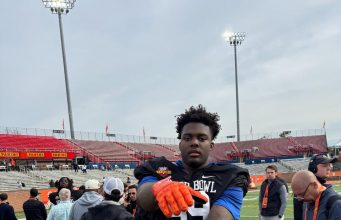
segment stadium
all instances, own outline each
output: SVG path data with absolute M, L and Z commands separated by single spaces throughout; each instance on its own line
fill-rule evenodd
M 85 192 L 85 182 L 91 180 L 100 182 L 93 188 L 103 195 L 105 181 L 115 176 L 127 184 L 139 184 L 135 175 L 142 166 L 163 157 L 172 165 L 185 162 L 179 139 L 182 134 L 174 124 L 183 110 L 199 105 L 218 115 L 219 130 L 214 138 L 214 148 L 209 150 L 209 162 L 233 168 L 246 177 L 250 173 L 250 181 L 237 179 L 232 185 L 248 191 L 237 211 L 241 219 L 260 219 L 259 207 L 262 184 L 266 179 L 266 169 L 270 164 L 278 168 L 278 175 L 289 187 L 285 219 L 294 219 L 293 199 L 297 197 L 290 185 L 294 175 L 307 169 L 315 155 L 325 155 L 336 160 L 327 181 L 337 193 L 341 195 L 341 154 L 340 125 L 341 93 L 340 44 L 341 32 L 339 27 L 341 4 L 337 1 L 272 2 L 268 1 L 167 1 L 148 0 L 135 2 L 115 1 L 38 0 L 34 1 L 4 1 L 2 5 L 5 10 L 0 15 L 3 32 L 0 42 L 0 104 L 0 195 L 1 205 L 13 206 L 17 219 L 25 220 L 23 204 L 31 195 L 31 188 L 37 188 L 39 192 L 34 191 L 49 214 L 54 206 L 50 196 L 59 193 L 62 178 L 68 177 L 70 191 Z M 209 193 L 216 203 L 221 198 L 232 205 L 230 178 L 225 176 L 207 175 L 229 185 L 218 192 L 219 199 Z M 191 169 L 173 182 L 189 184 L 186 174 L 191 173 Z M 224 218 L 233 212 L 223 206 Z M 202 174 L 194 178 L 199 182 L 207 177 Z M 160 174 L 169 174 L 167 169 L 160 169 Z M 206 206 L 204 211 L 211 212 L 211 206 Z M 200 152 L 191 152 L 200 159 Z M 206 180 L 213 185 L 219 181 Z M 193 217 L 189 211 L 182 214 Z M 210 187 L 204 184 L 198 188 Z M 243 197 L 239 194 L 239 204 Z
M 48 194 L 57 190 L 48 184 L 55 181 L 62 177 L 67 176 L 74 181 L 74 186 L 80 187 L 88 179 L 101 179 L 106 176 L 116 176 L 125 181 L 137 182 L 133 174 L 134 168 L 145 161 L 157 157 L 163 156 L 174 162 L 180 158 L 180 154 L 176 139 L 157 137 L 125 135 L 120 135 L 105 133 L 77 132 L 76 139 L 70 139 L 70 132 L 62 130 L 15 128 L 3 127 L 0 136 L 0 158 L 1 164 L 0 168 L 2 179 L 0 183 L 0 191 L 8 193 L 10 202 L 20 217 L 22 210 L 22 204 L 27 196 L 29 189 L 33 187 L 38 188 L 42 194 L 40 199 L 48 205 Z M 333 156 L 338 153 L 335 148 L 328 148 L 326 137 L 323 128 L 297 132 L 285 131 L 280 133 L 276 136 L 236 142 L 221 142 L 216 144 L 209 158 L 211 162 L 229 162 L 247 169 L 251 175 L 252 187 L 245 198 L 242 210 L 241 219 L 253 219 L 257 218 L 259 186 L 264 179 L 264 170 L 269 164 L 274 164 L 278 167 L 279 175 L 289 183 L 294 172 L 306 169 L 312 154 L 329 154 Z M 333 172 L 328 181 L 334 184 L 334 188 L 338 190 L 341 186 L 337 185 L 341 179 L 341 172 L 336 170 L 341 167 L 336 164 Z M 285 218 L 292 218 L 292 205 L 289 200 Z M 75 163 L 81 169 L 86 165 L 87 173 L 75 172 L 73 168 Z M 288 200 L 292 199 L 289 195 Z

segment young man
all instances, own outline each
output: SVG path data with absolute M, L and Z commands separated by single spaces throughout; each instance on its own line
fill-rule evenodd
M 126 210 L 132 214 L 134 217 L 136 212 L 136 207 L 137 203 L 136 205 L 137 195 L 137 186 L 135 185 L 130 185 L 128 188 L 128 197 L 129 203 L 127 205 Z
M 302 217 L 303 219 L 322 220 L 332 220 L 341 219 L 341 200 L 339 199 L 333 200 L 332 202 L 328 202 L 333 198 L 339 197 L 338 193 L 334 191 L 331 186 L 325 186 L 320 183 L 317 178 L 312 172 L 308 171 L 299 171 L 293 176 L 291 186 L 296 199 L 303 202 L 303 210 Z
M 247 188 L 249 184 L 249 174 L 247 170 L 233 165 L 222 163 L 218 164 L 214 163 L 209 163 L 208 159 L 210 152 L 214 146 L 213 141 L 219 133 L 220 127 L 218 123 L 220 117 L 215 113 L 209 113 L 201 104 L 197 107 L 191 107 L 182 114 L 177 117 L 177 124 L 176 129 L 180 140 L 179 147 L 182 159 L 175 164 L 167 160 L 163 157 L 153 159 L 136 168 L 134 172 L 135 176 L 139 181 L 137 202 L 138 209 L 135 215 L 136 219 L 165 219 L 174 217 L 174 219 L 200 219 L 218 220 L 222 219 L 235 220 L 240 219 L 240 210 L 242 203 L 243 196 L 247 193 Z
M 49 198 L 50 202 L 56 205 L 59 200 L 59 195 L 58 197 L 59 192 L 62 188 L 66 188 L 70 190 L 71 192 L 71 197 L 74 202 L 82 196 L 82 191 L 78 190 L 73 190 L 73 180 L 68 178 L 69 177 L 61 177 L 59 181 L 56 182 L 55 187 L 59 189 L 58 190 L 57 192 L 53 192 L 49 194 Z
M 31 188 L 30 192 L 30 196 L 28 200 L 27 201 L 23 203 L 23 209 L 27 220 L 46 220 L 47 216 L 47 213 L 44 204 L 40 201 L 38 199 L 39 194 L 40 194 L 37 189 L 33 188 Z
M 286 203 L 287 195 L 287 190 L 286 183 L 281 179 L 277 178 L 278 172 L 276 165 L 268 165 L 265 171 L 266 173 L 266 178 L 262 183 L 260 192 L 259 197 L 259 204 L 260 220 L 267 220 L 284 219 L 284 214 L 287 202 Z
M 1 193 L 0 196 L 0 220 L 17 220 L 16 216 L 15 215 L 13 207 L 8 203 L 8 195 L 5 193 Z
M 332 164 L 336 162 L 338 158 L 329 158 L 328 156 L 324 155 L 313 155 L 311 158 L 308 166 L 308 170 L 312 172 L 316 177 L 317 179 L 322 185 L 327 186 L 326 184 L 326 180 L 330 175 L 331 171 L 333 170 L 333 166 Z M 303 219 L 302 215 L 303 209 L 303 201 L 299 201 L 294 198 L 293 200 L 294 208 L 294 220 L 301 220 Z

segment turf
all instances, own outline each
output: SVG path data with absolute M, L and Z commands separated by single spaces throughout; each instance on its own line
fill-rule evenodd
M 244 220 L 251 220 L 258 219 L 259 210 L 258 207 L 258 202 L 259 190 L 255 190 L 257 191 L 249 191 L 245 197 L 243 201 L 243 205 L 241 211 L 241 219 Z M 293 201 L 291 189 L 290 189 L 287 202 L 287 207 L 285 213 L 285 219 L 293 219 Z M 336 184 L 338 185 L 333 185 L 334 190 L 340 193 L 341 193 L 341 184 Z

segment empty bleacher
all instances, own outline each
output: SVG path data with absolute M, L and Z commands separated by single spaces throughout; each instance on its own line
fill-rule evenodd
M 278 162 L 274 162 L 276 163 L 266 163 L 256 164 L 246 165 L 243 163 L 238 163 L 234 165 L 236 165 L 249 170 L 250 175 L 263 175 L 265 174 L 265 170 L 267 166 L 272 165 L 276 165 L 279 173 L 286 173 L 291 172 L 288 168 L 284 166 L 280 163 Z
M 134 149 L 138 152 L 140 153 L 147 152 L 151 152 L 154 158 L 155 157 L 159 157 L 163 156 L 167 158 L 167 159 L 171 161 L 175 161 L 179 159 L 179 155 L 174 149 L 169 147 L 170 146 L 166 146 L 158 144 L 154 144 L 138 143 L 130 143 L 126 142 L 128 143 L 121 143 L 121 144 Z
M 134 150 L 119 143 L 115 142 L 93 141 L 71 140 L 70 140 L 83 150 L 99 157 L 104 161 L 114 162 L 115 161 L 123 161 L 138 162 L 139 160 L 135 157 L 136 153 Z
M 315 135 L 317 136 L 294 137 L 275 138 L 273 139 L 263 139 L 247 141 L 243 141 L 232 143 L 224 143 L 216 144 L 210 156 L 210 161 L 221 161 L 233 159 L 232 158 L 234 154 L 244 154 L 246 151 L 249 158 L 255 158 L 284 157 L 289 156 L 296 156 L 304 153 L 308 154 L 319 153 L 323 153 L 327 152 L 327 143 L 325 135 Z M 235 146 L 236 147 L 239 152 L 236 152 Z
M 96 179 L 102 181 L 104 177 L 116 177 L 120 178 L 124 183 L 129 178 L 133 184 L 136 184 L 137 182 L 133 175 L 133 169 L 117 169 L 110 171 L 93 170 L 89 170 L 84 174 L 81 172 L 75 172 L 71 170 L 58 170 L 52 169 L 50 170 L 39 170 L 24 172 L 11 171 L 7 172 L 1 172 L 0 192 L 7 191 L 13 191 L 23 189 L 37 188 L 40 189 L 49 188 L 49 181 L 52 180 L 54 182 L 62 177 L 67 177 L 73 180 L 74 186 L 78 186 L 84 185 L 85 181 L 89 179 Z M 25 183 L 25 187 L 19 187 L 18 181 L 19 182 Z
M 310 159 L 308 158 L 303 158 L 301 159 L 288 159 L 280 160 L 280 163 L 285 166 L 292 172 L 296 172 L 300 170 L 305 170 L 309 167 L 308 166 Z
M 62 151 L 74 151 L 75 147 L 71 144 L 62 140 L 60 140 L 51 136 L 41 136 L 23 135 L 1 134 L 0 135 L 0 150 L 4 150 L 8 151 L 10 150 L 14 150 L 18 151 L 23 150 L 38 151 L 36 150 L 43 151 L 49 150 Z

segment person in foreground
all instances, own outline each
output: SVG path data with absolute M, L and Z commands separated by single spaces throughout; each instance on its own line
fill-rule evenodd
M 177 161 L 175 164 L 162 157 L 152 159 L 141 165 L 135 168 L 134 175 L 139 181 L 137 199 L 138 208 L 135 215 L 135 219 L 196 219 L 220 220 L 221 219 L 236 220 L 240 219 L 240 212 L 243 198 L 246 194 L 250 180 L 248 170 L 226 163 L 209 163 L 209 155 L 214 146 L 213 141 L 220 131 L 219 118 L 218 114 L 207 112 L 203 105 L 196 107 L 191 107 L 182 114 L 177 116 L 177 123 L 176 130 L 180 141 L 179 146 L 182 160 Z
M 300 171 L 295 174 L 292 179 L 291 187 L 296 199 L 300 201 L 304 201 L 303 208 L 302 219 L 309 220 L 337 220 L 341 219 L 341 201 L 337 192 L 335 192 L 331 186 L 325 186 L 320 183 L 315 175 L 312 172 L 304 170 L 306 171 Z
M 103 199 L 102 195 L 99 194 L 100 184 L 98 180 L 94 179 L 90 179 L 85 182 L 84 188 L 85 186 L 85 191 L 81 197 L 76 201 L 73 204 L 71 208 L 69 216 L 69 220 L 80 220 L 80 219 L 84 213 L 88 211 L 88 208 L 93 207 L 101 203 Z
M 259 197 L 259 202 L 260 220 L 269 220 L 284 219 L 284 214 L 287 202 L 287 189 L 286 184 L 284 180 L 277 177 L 278 173 L 277 166 L 273 165 L 268 165 L 265 171 L 266 173 L 266 178 L 262 183 L 260 192 Z
M 118 178 L 108 178 L 104 181 L 103 188 L 104 200 L 99 205 L 89 208 L 87 212 L 82 215 L 81 220 L 134 220 L 134 217 L 118 202 L 123 195 L 124 190 L 124 186 L 122 181 Z
M 60 202 L 56 205 L 52 207 L 48 215 L 47 220 L 69 220 L 69 215 L 72 204 L 71 199 L 71 192 L 70 190 L 66 188 L 62 188 L 59 192 L 59 196 Z
M 26 218 L 26 220 L 46 220 L 47 216 L 47 212 L 45 208 L 44 203 L 40 201 L 39 200 L 38 198 L 40 194 L 36 188 L 31 188 L 30 191 L 30 196 L 28 200 L 23 203 L 23 208 Z
M 17 220 L 16 216 L 15 215 L 13 207 L 8 203 L 8 195 L 5 193 L 1 193 L 0 196 L 0 220 Z
M 331 158 L 325 155 L 319 155 L 317 154 L 312 156 L 309 163 L 308 168 L 309 171 L 313 172 L 319 182 L 323 185 L 327 187 L 332 185 L 330 185 L 326 184 L 326 180 L 330 175 L 333 170 L 333 165 L 337 160 L 337 158 Z M 293 205 L 294 211 L 294 220 L 303 220 L 302 216 L 303 210 L 303 201 L 298 201 L 298 200 L 294 198 L 293 201 L 294 207 Z

